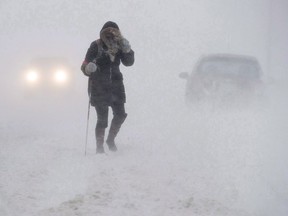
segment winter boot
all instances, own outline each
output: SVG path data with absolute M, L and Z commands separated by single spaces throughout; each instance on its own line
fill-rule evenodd
M 115 146 L 115 142 L 114 139 L 110 139 L 112 138 L 108 139 L 107 139 L 106 143 L 107 143 L 109 150 L 114 152 L 118 150 L 116 144 Z
M 110 151 L 114 151 L 114 152 L 118 150 L 116 145 L 115 144 L 115 138 L 118 133 L 120 129 L 121 128 L 117 125 L 113 124 L 113 121 L 112 121 L 108 136 L 106 142 Z
M 100 154 L 105 153 L 103 143 L 104 143 L 105 129 L 106 128 L 96 128 L 95 132 L 96 136 L 96 154 Z
M 121 127 L 121 126 L 125 120 L 127 116 L 127 114 L 124 115 L 124 116 L 120 118 L 118 117 L 114 117 L 112 120 L 112 121 L 109 132 L 106 142 L 110 151 L 114 151 L 114 152 L 118 150 L 116 145 L 115 144 L 115 138 L 117 135 Z

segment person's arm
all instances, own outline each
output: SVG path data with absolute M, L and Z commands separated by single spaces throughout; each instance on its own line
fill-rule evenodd
M 134 64 L 134 52 L 131 48 L 131 46 L 128 40 L 121 35 L 118 42 L 120 47 L 121 53 L 121 62 L 126 66 L 130 66 Z
M 90 76 L 90 74 L 87 74 L 85 71 L 86 65 L 90 62 L 94 62 L 92 61 L 96 58 L 98 50 L 98 49 L 96 41 L 92 42 L 86 53 L 85 58 L 81 66 L 81 71 L 85 74 L 83 75 Z
M 134 52 L 131 48 L 130 51 L 127 53 L 122 52 L 121 55 L 121 61 L 123 64 L 123 65 L 127 66 L 131 66 L 133 65 L 135 60 L 134 57 Z

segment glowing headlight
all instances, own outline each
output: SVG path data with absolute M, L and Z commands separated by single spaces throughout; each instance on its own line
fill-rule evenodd
M 66 71 L 62 70 L 59 70 L 55 72 L 54 76 L 54 80 L 58 83 L 63 83 L 67 82 L 68 78 L 68 75 Z
M 27 74 L 26 75 L 26 80 L 31 83 L 34 83 L 38 81 L 39 80 L 39 76 L 37 72 L 38 71 L 32 70 L 30 72 L 29 70 Z

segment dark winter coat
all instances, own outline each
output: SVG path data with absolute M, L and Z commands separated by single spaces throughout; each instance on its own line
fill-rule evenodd
M 126 66 L 131 66 L 134 62 L 134 51 L 131 49 L 129 53 L 124 53 L 120 50 L 115 54 L 115 58 L 113 62 L 110 59 L 108 55 L 104 52 L 107 48 L 102 40 L 98 39 L 97 41 L 92 42 L 86 54 L 85 59 L 81 67 L 81 71 L 82 70 L 86 76 L 85 69 L 86 64 L 93 61 L 96 62 L 97 68 L 96 72 L 92 73 L 89 77 L 89 90 L 91 93 L 91 105 L 96 106 L 97 104 L 102 105 L 110 105 L 113 103 L 125 103 L 126 99 L 125 90 L 123 82 L 123 76 L 119 68 L 120 63 Z

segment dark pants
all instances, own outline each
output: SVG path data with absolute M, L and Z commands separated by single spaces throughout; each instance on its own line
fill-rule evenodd
M 111 126 L 113 125 L 120 128 L 120 127 L 125 120 L 127 116 L 127 115 L 125 111 L 124 103 L 116 104 L 115 103 L 111 105 L 111 106 L 113 113 L 113 117 Z M 97 115 L 97 120 L 96 129 L 99 128 L 107 128 L 108 124 L 108 120 L 109 106 L 107 105 L 96 105 L 95 107 Z

